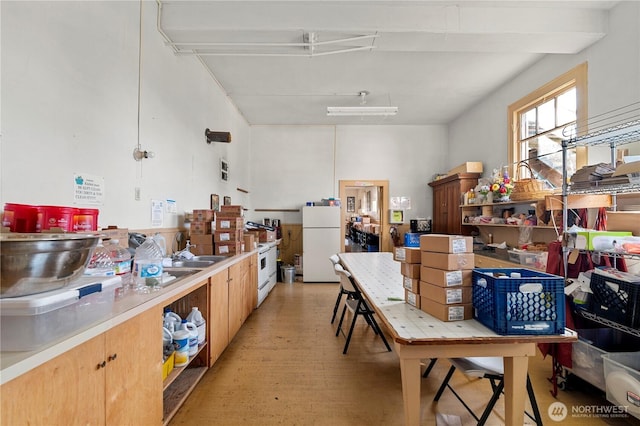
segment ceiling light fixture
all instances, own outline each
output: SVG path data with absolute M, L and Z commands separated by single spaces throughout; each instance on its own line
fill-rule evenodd
M 395 116 L 398 112 L 398 106 L 366 106 L 366 96 L 370 93 L 366 91 L 362 91 L 357 94 L 361 99 L 360 106 L 348 107 L 350 106 L 331 107 L 327 107 L 327 116 Z

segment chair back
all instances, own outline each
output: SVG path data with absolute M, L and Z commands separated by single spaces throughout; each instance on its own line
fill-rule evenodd
M 340 277 L 340 281 L 342 286 L 345 291 L 352 292 L 356 293 L 357 291 L 353 284 L 351 280 L 351 274 L 347 271 L 339 264 L 335 264 L 334 269 L 335 273 Z

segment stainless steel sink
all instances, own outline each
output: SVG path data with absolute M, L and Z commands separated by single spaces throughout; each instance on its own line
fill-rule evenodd
M 201 271 L 197 269 L 179 269 L 165 268 L 164 271 L 167 274 L 172 277 L 175 277 L 175 279 L 163 280 L 162 287 L 168 286 L 176 283 L 187 277 L 199 272 Z
M 183 259 L 179 259 L 181 260 L 176 260 L 172 261 L 172 267 L 177 268 L 205 268 L 213 264 L 215 261 L 205 260 L 195 260 L 191 259 L 189 260 Z
M 215 255 L 198 255 L 200 256 L 195 256 L 190 260 L 199 261 L 204 261 L 219 262 L 227 259 L 228 257 L 227 256 Z

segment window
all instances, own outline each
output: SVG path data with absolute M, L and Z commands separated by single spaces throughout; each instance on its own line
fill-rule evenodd
M 513 165 L 512 176 L 523 178 L 530 177 L 528 168 L 516 166 L 521 161 L 527 161 L 536 178 L 546 180 L 550 187 L 562 187 L 562 140 L 572 136 L 576 129 L 586 129 L 587 107 L 587 65 L 585 62 L 508 107 L 509 135 L 509 161 Z M 586 164 L 586 153 L 584 147 L 577 150 L 570 150 L 567 154 L 567 176 L 571 176 L 576 170 Z

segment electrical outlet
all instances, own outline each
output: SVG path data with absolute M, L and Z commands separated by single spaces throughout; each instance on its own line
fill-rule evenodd
M 140 201 L 141 199 L 140 189 L 139 187 L 135 187 L 135 199 L 136 201 Z

